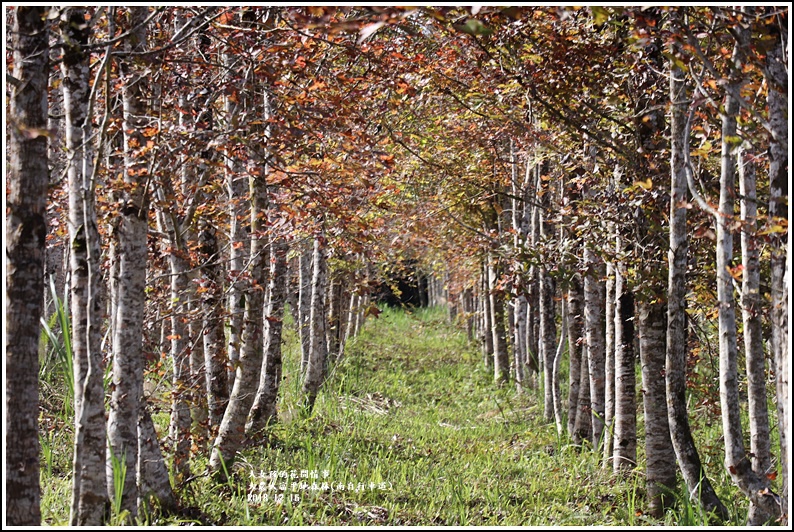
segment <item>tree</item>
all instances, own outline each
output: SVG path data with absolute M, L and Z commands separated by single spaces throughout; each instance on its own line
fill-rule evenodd
M 684 72 L 671 60 L 670 73 L 671 128 L 671 163 L 670 240 L 668 259 L 668 303 L 665 370 L 668 417 L 671 437 L 678 464 L 691 497 L 698 499 L 707 513 L 713 513 L 718 519 L 727 520 L 729 514 L 727 509 L 717 496 L 701 462 L 690 428 L 686 400 L 686 359 L 687 351 L 686 280 L 688 248 L 688 238 L 686 226 L 688 203 L 687 181 L 688 177 L 689 131 L 691 116 L 687 116 L 687 94 L 688 88 Z
M 8 184 L 6 244 L 7 263 L 6 286 L 6 449 L 6 508 L 8 524 L 18 526 L 39 526 L 41 522 L 40 498 L 38 413 L 39 408 L 38 361 L 39 322 L 43 309 L 44 277 L 44 256 L 46 228 L 46 204 L 48 180 L 47 153 L 47 95 L 49 40 L 47 24 L 48 8 L 19 6 L 15 11 L 13 31 L 14 69 L 9 79 L 11 83 L 9 118 L 11 129 L 8 139 Z
M 75 388 L 74 392 L 75 414 L 74 474 L 70 523 L 74 525 L 100 525 L 104 522 L 108 503 L 105 473 L 107 431 L 105 416 L 102 353 L 100 349 L 103 313 L 102 282 L 100 267 L 100 241 L 95 204 L 95 162 L 93 146 L 92 107 L 90 56 L 87 50 L 92 30 L 86 22 L 87 10 L 79 8 L 66 8 L 61 15 L 61 34 L 64 50 L 62 64 L 66 134 L 67 172 L 69 182 L 70 296 Z
M 770 236 L 771 254 L 770 276 L 771 308 L 770 320 L 771 324 L 770 347 L 771 358 L 775 368 L 778 422 L 780 441 L 780 458 L 782 482 L 781 507 L 787 509 L 789 478 L 788 452 L 790 443 L 790 421 L 789 388 L 790 354 L 788 338 L 789 300 L 788 295 L 790 287 L 786 288 L 786 275 L 790 275 L 790 266 L 786 262 L 787 232 L 782 222 L 788 222 L 788 117 L 788 100 L 787 96 L 788 80 L 784 51 L 788 14 L 787 10 L 778 14 L 770 27 L 770 32 L 773 37 L 773 44 L 767 54 L 763 70 L 768 87 L 767 104 L 770 130 L 769 149 L 769 203 L 768 212 L 774 230 Z M 785 518 L 782 525 L 789 521 Z
M 129 31 L 124 41 L 125 53 L 119 65 L 122 82 L 124 160 L 122 177 L 116 185 L 119 189 L 118 218 L 115 230 L 117 242 L 113 249 L 112 307 L 113 313 L 111 318 L 113 359 L 110 406 L 108 421 L 108 453 L 107 471 L 108 493 L 112 498 L 114 490 L 113 463 L 123 464 L 127 471 L 122 492 L 121 508 L 129 513 L 129 520 L 138 515 L 138 505 L 147 499 L 151 490 L 165 507 L 173 505 L 173 497 L 157 439 L 145 402 L 143 392 L 143 329 L 146 295 L 147 242 L 149 206 L 148 190 L 150 173 L 147 154 L 152 147 L 145 133 L 148 123 L 143 87 L 144 75 L 139 54 L 147 50 L 149 8 L 132 6 L 129 10 Z
M 326 339 L 326 302 L 328 273 L 326 241 L 324 236 L 321 231 L 313 240 L 311 296 L 309 327 L 309 352 L 302 389 L 305 396 L 304 406 L 308 414 L 312 411 L 320 388 L 327 374 L 327 358 L 328 354 Z

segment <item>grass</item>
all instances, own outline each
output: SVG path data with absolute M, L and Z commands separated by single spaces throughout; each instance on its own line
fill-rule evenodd
M 387 310 L 368 322 L 361 335 L 348 344 L 345 355 L 326 382 L 310 417 L 302 413 L 299 377 L 299 346 L 293 329 L 285 328 L 284 382 L 279 403 L 280 422 L 273 426 L 266 439 L 246 449 L 230 467 L 231 476 L 222 484 L 202 475 L 179 489 L 185 515 L 179 518 L 156 518 L 141 524 L 265 525 L 314 526 L 323 525 L 576 526 L 615 525 L 620 526 L 698 524 L 704 519 L 682 494 L 680 505 L 659 521 L 643 515 L 644 479 L 640 472 L 619 479 L 601 466 L 601 456 L 558 437 L 553 423 L 542 423 L 542 394 L 536 389 L 517 395 L 511 385 L 496 389 L 491 373 L 482 368 L 480 350 L 467 342 L 465 333 L 447 323 L 442 309 L 423 309 L 410 312 Z M 69 509 L 56 508 L 53 499 L 65 489 L 61 481 L 45 485 L 45 522 L 62 525 Z M 747 506 L 718 467 L 710 470 L 726 504 L 735 508 Z M 195 457 L 193 472 L 204 471 L 207 458 Z

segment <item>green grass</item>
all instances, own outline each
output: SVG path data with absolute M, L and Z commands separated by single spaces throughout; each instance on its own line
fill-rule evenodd
M 699 524 L 703 519 L 682 494 L 680 506 L 658 521 L 644 516 L 644 479 L 639 472 L 620 479 L 602 467 L 600 456 L 558 438 L 554 425 L 542 422 L 542 395 L 537 389 L 518 395 L 512 386 L 496 388 L 491 374 L 482 367 L 478 346 L 467 343 L 465 332 L 447 323 L 444 310 L 430 309 L 408 312 L 389 310 L 368 321 L 361 335 L 349 343 L 341 363 L 333 369 L 309 418 L 301 410 L 298 343 L 293 329 L 285 328 L 284 379 L 279 405 L 280 422 L 272 428 L 266 439 L 246 449 L 231 467 L 232 477 L 222 485 L 203 475 L 182 487 L 178 494 L 185 510 L 181 518 L 154 518 L 144 524 L 267 525 L 375 525 L 560 526 L 678 524 Z M 737 508 L 747 506 L 718 467 L 710 469 L 725 504 Z M 56 509 L 48 490 L 63 493 L 63 484 L 55 482 L 45 489 L 47 523 L 63 524 L 69 509 Z M 196 456 L 192 471 L 202 472 L 207 459 Z

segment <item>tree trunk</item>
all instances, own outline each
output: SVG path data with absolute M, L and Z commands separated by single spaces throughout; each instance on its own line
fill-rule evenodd
M 616 295 L 615 290 L 617 269 L 612 261 L 606 263 L 606 272 L 605 291 L 606 295 L 605 306 L 605 354 L 605 414 L 604 421 L 606 429 L 606 436 L 604 440 L 603 457 L 605 467 L 614 467 L 615 415 L 616 388 L 615 373 L 616 359 L 618 355 L 615 338 L 616 310 Z M 614 224 L 610 223 L 609 235 L 615 234 Z
M 716 518 L 723 521 L 729 519 L 728 511 L 716 494 L 703 467 L 689 426 L 686 397 L 687 330 L 686 299 L 687 290 L 686 279 L 688 247 L 688 239 L 686 222 L 688 205 L 686 165 L 685 161 L 689 148 L 686 108 L 686 85 L 683 71 L 672 65 L 671 70 L 670 95 L 672 107 L 671 130 L 671 183 L 669 267 L 668 282 L 668 309 L 665 374 L 666 378 L 666 394 L 670 432 L 677 460 L 691 498 L 698 499 L 706 512 L 715 514 Z
M 227 354 L 223 329 L 224 325 L 221 313 L 222 278 L 218 262 L 219 254 L 215 228 L 210 225 L 208 221 L 203 221 L 199 234 L 200 251 L 202 255 L 201 278 L 200 276 L 202 319 L 202 333 L 205 373 L 205 390 L 207 401 L 210 429 L 210 438 L 215 438 L 230 396 L 229 391 L 227 365 Z
M 12 85 L 9 101 L 9 123 L 14 125 L 7 134 L 8 159 L 6 225 L 6 365 L 5 369 L 6 391 L 5 483 L 7 524 L 15 526 L 41 526 L 38 418 L 39 414 L 38 359 L 40 324 L 43 309 L 47 187 L 48 183 L 47 148 L 47 97 L 49 37 L 47 27 L 48 8 L 19 6 L 15 10 L 13 33 L 14 67 L 13 76 L 19 83 Z
M 311 324 L 310 320 L 312 289 L 312 251 L 305 246 L 299 257 L 299 284 L 298 323 L 301 346 L 301 362 L 300 366 L 301 374 L 305 376 L 307 366 L 310 353 L 310 328 Z M 359 307 L 358 312 L 362 311 Z
M 542 355 L 544 379 L 544 412 L 543 416 L 545 421 L 552 421 L 554 417 L 554 396 L 553 391 L 554 387 L 553 372 L 556 342 L 555 311 L 553 298 L 554 294 L 554 282 L 548 273 L 545 267 L 541 266 L 539 270 L 540 298 L 540 347 Z
M 66 51 L 62 62 L 64 105 L 66 117 L 66 153 L 69 186 L 70 280 L 70 295 L 74 373 L 75 434 L 74 443 L 74 473 L 70 524 L 78 526 L 98 526 L 104 523 L 108 504 L 105 473 L 107 430 L 105 417 L 102 354 L 100 349 L 102 310 L 100 260 L 100 244 L 95 205 L 95 177 L 93 173 L 92 122 L 89 116 L 90 100 L 90 55 L 85 50 L 90 38 L 91 28 L 85 24 L 85 9 L 73 8 L 64 11 L 61 32 Z
M 271 257 L 269 287 L 270 298 L 265 310 L 265 343 L 263 365 L 257 395 L 251 410 L 245 432 L 251 437 L 262 431 L 265 427 L 277 420 L 277 412 L 276 407 L 279 387 L 282 374 L 282 354 L 281 350 L 283 322 L 287 283 L 287 258 L 288 244 L 282 237 L 274 236 L 271 242 Z
M 567 310 L 564 298 L 561 305 L 561 319 L 560 336 L 552 364 L 552 387 L 554 414 L 555 423 L 558 436 L 563 436 L 565 431 L 559 373 L 564 350 L 567 332 Z
M 736 117 L 739 110 L 739 102 L 733 94 L 741 89 L 738 77 L 742 67 L 739 58 L 739 43 L 734 50 L 732 75 L 736 81 L 731 81 L 727 87 L 722 122 L 722 141 L 719 206 L 716 217 L 717 235 L 716 259 L 720 366 L 720 396 L 723 431 L 725 442 L 725 465 L 733 481 L 758 509 L 772 516 L 780 516 L 781 510 L 778 505 L 778 497 L 769 491 L 769 481 L 765 474 L 754 471 L 745 451 L 741 418 L 738 383 L 738 355 L 735 307 L 732 272 L 733 244 L 732 226 L 735 220 L 735 198 L 737 131 Z
M 587 345 L 590 394 L 590 401 L 592 436 L 593 449 L 599 451 L 604 429 L 605 369 L 604 320 L 605 290 L 603 279 L 605 275 L 605 267 L 603 262 L 589 246 L 585 245 L 585 262 L 588 267 L 588 273 L 584 279 L 584 294 L 585 336 Z
M 488 262 L 488 271 L 490 308 L 491 314 L 490 318 L 491 332 L 493 340 L 494 352 L 494 380 L 499 385 L 506 384 L 509 379 L 509 356 L 507 348 L 505 328 L 504 300 L 503 293 L 496 288 L 497 282 L 501 274 L 499 269 L 498 258 L 491 256 Z
M 481 269 L 481 302 L 480 307 L 481 317 L 480 319 L 481 327 L 482 351 L 484 366 L 492 371 L 494 358 L 494 347 L 491 320 L 492 316 L 491 311 L 489 280 L 489 274 L 487 261 L 484 261 Z
M 128 511 L 131 520 L 137 516 L 139 495 L 136 474 L 138 462 L 138 429 L 143 393 L 143 330 L 147 260 L 148 202 L 146 190 L 148 182 L 148 170 L 145 158 L 136 155 L 134 146 L 146 146 L 146 139 L 141 131 L 148 126 L 142 90 L 143 77 L 130 58 L 120 62 L 119 68 L 125 81 L 122 90 L 124 147 L 124 189 L 121 193 L 117 234 L 117 272 L 113 332 L 113 362 L 108 433 L 109 450 L 118 462 L 125 462 L 127 471 L 121 499 L 121 508 Z M 130 23 L 132 30 L 125 42 L 125 49 L 131 53 L 146 50 L 147 28 L 143 24 L 149 12 L 147 7 L 131 7 Z M 113 472 L 109 454 L 107 469 L 108 493 L 113 497 Z
M 657 518 L 662 516 L 665 509 L 674 502 L 673 491 L 676 485 L 676 459 L 670 435 L 665 392 L 665 364 L 666 306 L 656 301 L 647 302 L 640 298 L 638 302 L 638 327 L 639 331 L 645 430 L 647 503 L 649 513 Z
M 614 446 L 613 469 L 615 473 L 636 468 L 636 446 L 637 442 L 636 425 L 636 391 L 634 337 L 634 297 L 632 291 L 626 286 L 625 271 L 625 264 L 619 262 L 615 268 L 615 315 L 607 319 L 614 319 L 615 365 L 615 385 Z M 618 249 L 623 247 L 620 243 Z
M 229 255 L 228 274 L 230 278 L 227 300 L 229 320 L 228 324 L 227 347 L 229 365 L 227 383 L 232 389 L 240 356 L 244 323 L 244 294 L 247 283 L 241 278 L 248 263 L 248 229 L 246 221 L 246 183 L 242 164 L 234 150 L 230 149 L 226 154 L 225 174 L 229 198 Z M 226 127 L 231 130 L 236 124 L 246 98 L 226 97 L 224 101 Z M 228 73 L 230 85 L 234 83 L 232 69 L 237 60 L 232 52 L 223 53 L 223 61 Z M 245 87 L 235 87 L 241 95 L 246 93 Z
M 567 427 L 569 435 L 575 440 L 577 418 L 581 417 L 579 413 L 580 409 L 580 397 L 582 393 L 582 347 L 581 338 L 583 330 L 583 290 L 581 276 L 578 272 L 571 277 L 570 286 L 568 290 L 567 319 L 567 329 L 569 364 L 569 382 Z M 587 378 L 585 373 L 583 378 Z
M 139 502 L 139 508 L 145 500 L 148 506 L 150 496 L 155 497 L 160 508 L 167 513 L 176 510 L 177 506 L 176 497 L 170 483 L 168 472 L 163 458 L 155 428 L 148 406 L 144 400 L 141 409 L 138 428 L 139 446 L 138 462 L 136 470 L 141 498 Z M 128 472 L 130 476 L 135 476 Z
M 767 404 L 765 360 L 761 322 L 762 306 L 760 291 L 760 270 L 757 228 L 757 206 L 755 165 L 753 152 L 742 150 L 739 157 L 739 165 L 742 227 L 741 240 L 743 274 L 741 294 L 741 302 L 746 368 L 750 437 L 750 450 L 753 470 L 759 475 L 764 476 L 771 472 L 771 449 L 769 420 Z M 765 524 L 772 516 L 768 515 L 751 502 L 748 519 L 748 524 L 755 526 Z
M 245 293 L 245 309 L 243 323 L 242 345 L 231 395 L 212 450 L 210 461 L 210 469 L 219 479 L 225 479 L 238 451 L 244 443 L 244 433 L 248 415 L 257 391 L 263 359 L 263 311 L 266 282 L 267 246 L 265 240 L 265 218 L 268 203 L 265 173 L 260 171 L 251 171 L 249 183 L 250 207 L 250 257 L 248 269 L 248 281 Z
M 788 330 L 789 308 L 788 294 L 790 287 L 786 287 L 786 274 L 791 274 L 786 264 L 788 230 L 782 229 L 769 235 L 771 253 L 770 262 L 770 352 L 772 362 L 775 366 L 778 426 L 780 438 L 780 461 L 782 482 L 781 507 L 788 508 L 789 471 L 788 454 L 790 435 L 789 416 L 790 412 L 789 397 L 789 353 Z M 767 54 L 764 73 L 768 86 L 767 104 L 770 127 L 773 131 L 769 143 L 769 171 L 770 187 L 768 211 L 774 227 L 787 228 L 788 216 L 788 181 L 789 177 L 788 160 L 788 69 L 782 32 L 787 30 L 787 20 L 783 19 L 781 25 L 774 30 L 775 44 Z M 781 524 L 786 525 L 788 521 L 787 516 Z
M 320 388 L 326 376 L 327 351 L 326 334 L 326 303 L 328 272 L 326 242 L 323 233 L 314 237 L 312 264 L 311 300 L 309 319 L 309 355 L 302 390 L 305 395 L 305 408 L 308 414 L 312 411 Z

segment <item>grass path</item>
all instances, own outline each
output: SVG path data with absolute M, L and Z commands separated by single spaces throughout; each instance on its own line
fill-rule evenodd
M 218 488 L 207 482 L 194 485 L 195 503 L 216 524 L 315 525 L 365 524 L 372 525 L 539 525 L 639 524 L 629 484 L 618 486 L 590 455 L 557 440 L 552 424 L 539 424 L 541 406 L 533 392 L 518 396 L 513 389 L 498 390 L 480 362 L 480 355 L 460 331 L 448 325 L 440 311 L 387 311 L 368 323 L 364 332 L 349 347 L 347 354 L 328 381 L 311 418 L 301 417 L 293 405 L 299 404 L 294 348 L 286 354 L 284 398 L 281 405 L 282 421 L 273 431 L 269 444 L 249 449 L 236 465 L 239 482 Z

